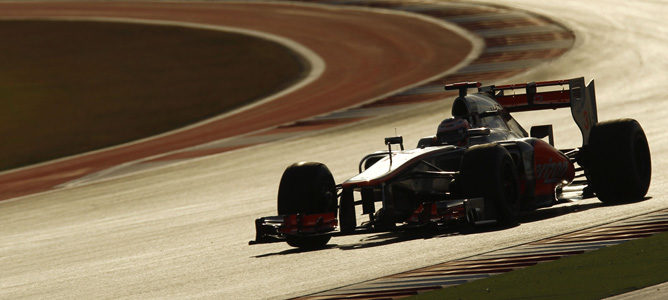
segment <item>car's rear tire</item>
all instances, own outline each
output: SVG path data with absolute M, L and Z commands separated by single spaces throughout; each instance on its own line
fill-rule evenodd
M 647 140 L 644 132 L 638 121 L 631 119 L 618 119 L 598 123 L 592 128 L 587 149 L 586 166 L 587 176 L 594 192 L 601 201 L 608 204 L 625 203 L 643 199 L 649 188 L 651 177 L 651 157 Z
M 520 207 L 520 200 L 519 181 L 516 167 L 511 156 L 507 150 L 501 146 L 496 144 L 485 144 L 483 145 L 475 145 L 466 150 L 462 159 L 461 175 L 463 176 L 463 182 L 462 187 L 464 192 L 467 197 L 483 197 L 485 200 L 485 218 L 489 219 L 489 208 L 491 207 L 499 225 L 505 226 L 509 226 L 517 224 L 518 214 Z
M 279 187 L 278 198 L 278 215 L 331 213 L 332 211 L 336 216 L 337 208 L 337 199 L 335 183 L 332 175 L 328 168 L 322 163 L 310 162 L 299 162 L 288 167 L 283 173 Z M 323 234 L 321 235 L 287 235 L 286 238 L 288 244 L 294 247 L 309 249 L 323 248 L 330 239 L 330 234 Z

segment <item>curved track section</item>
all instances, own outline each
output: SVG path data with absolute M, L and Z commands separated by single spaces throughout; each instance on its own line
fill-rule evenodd
M 1 198 L 5 199 L 47 190 L 57 185 L 128 162 L 229 137 L 253 132 L 308 117 L 351 106 L 442 73 L 466 58 L 471 48 L 471 43 L 466 39 L 436 24 L 402 15 L 319 6 L 302 6 L 274 3 L 257 4 L 241 3 L 198 3 L 194 4 L 162 3 L 28 3 L 4 3 L 0 5 L 0 16 L 7 18 L 89 17 L 138 19 L 166 21 L 167 26 L 177 23 L 198 24 L 238 27 L 265 32 L 295 41 L 319 54 L 328 66 L 314 82 L 290 93 L 235 114 L 172 133 L 143 141 L 41 165 L 0 174 Z M 200 150 L 199 156 L 223 151 L 228 149 Z M 453 49 L 451 44 L 457 44 L 461 48 Z
M 247 131 L 230 132 L 231 127 L 239 128 L 247 126 L 244 114 L 237 115 L 285 95 L 290 98 L 290 92 L 305 85 L 304 83 L 246 107 L 177 131 L 129 144 L 84 155 L 83 159 L 98 155 L 83 165 L 76 163 L 82 161 L 82 156 L 17 172 L 10 172 L 0 176 L 0 181 L 5 187 L 5 198 L 54 188 L 72 187 L 184 161 L 190 159 L 278 140 L 316 133 L 324 129 L 352 123 L 380 115 L 385 115 L 416 108 L 425 103 L 436 101 L 454 94 L 442 92 L 442 83 L 471 80 L 490 80 L 514 75 L 522 72 L 531 66 L 549 61 L 565 53 L 573 45 L 573 35 L 569 30 L 546 18 L 526 12 L 484 5 L 474 5 L 458 3 L 433 4 L 393 1 L 358 1 L 338 3 L 344 5 L 353 4 L 357 9 L 371 7 L 376 11 L 380 8 L 385 14 L 406 15 L 440 26 L 466 36 L 472 36 L 473 48 L 470 54 L 461 62 L 410 87 L 371 98 L 338 111 L 332 106 L 333 112 L 264 128 L 251 126 Z M 309 82 L 320 76 L 323 63 L 309 49 L 290 41 L 276 37 L 272 39 L 295 47 L 298 53 L 305 54 L 315 69 L 313 76 L 304 82 Z M 173 21 L 155 21 L 112 18 L 96 18 L 100 21 L 121 21 L 196 27 L 206 29 L 230 30 L 230 28 Z M 267 111 L 260 107 L 261 117 L 274 119 L 274 115 L 282 115 L 280 111 Z M 461 40 L 445 40 L 452 48 L 461 50 Z M 329 98 L 315 96 L 308 101 L 315 103 L 331 102 Z M 443 52 L 440 61 L 452 63 L 457 57 L 448 57 L 449 53 Z M 183 143 L 184 137 L 199 137 Z M 59 168 L 58 174 L 50 174 L 53 170 Z M 122 155 L 132 150 L 134 155 Z M 159 139 L 162 143 L 150 143 Z M 211 127 L 221 130 L 213 132 Z M 374 84 L 382 87 L 388 84 Z
M 300 252 L 282 243 L 249 247 L 246 242 L 253 238 L 253 218 L 275 213 L 275 194 L 281 172 L 290 162 L 305 160 L 326 162 L 338 182 L 355 174 L 358 161 L 364 153 L 382 149 L 382 138 L 397 132 L 404 136 L 407 144 L 414 144 L 420 137 L 432 134 L 439 122 L 449 114 L 448 104 L 439 102 L 428 102 L 419 107 L 302 137 L 223 153 L 95 183 L 26 197 L 21 201 L 0 201 L 0 265 L 4 273 L 0 285 L 0 297 L 16 298 L 28 295 L 36 297 L 153 297 L 278 298 L 295 297 L 371 280 L 443 262 L 450 262 L 555 236 L 666 208 L 666 174 L 665 112 L 667 107 L 661 87 L 666 81 L 668 39 L 666 34 L 665 5 L 646 1 L 633 2 L 606 0 L 587 2 L 566 0 L 553 3 L 533 3 L 530 8 L 522 1 L 505 0 L 505 4 L 548 16 L 574 30 L 576 41 L 574 49 L 557 59 L 537 66 L 526 73 L 516 75 L 511 81 L 534 81 L 583 76 L 596 78 L 600 120 L 629 116 L 639 120 L 647 133 L 654 160 L 653 183 L 647 200 L 626 205 L 603 206 L 595 199 L 582 200 L 539 211 L 518 227 L 470 235 L 453 232 L 434 235 L 387 233 L 335 238 L 329 248 L 320 251 Z M 580 139 L 568 113 L 547 112 L 518 116 L 525 126 L 554 123 L 557 145 L 575 145 Z

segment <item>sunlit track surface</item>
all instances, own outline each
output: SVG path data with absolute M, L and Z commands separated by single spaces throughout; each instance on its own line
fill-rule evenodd
M 373 280 L 310 295 L 296 298 L 301 299 L 323 300 L 328 299 L 396 299 L 414 295 L 420 292 L 433 290 L 461 284 L 531 266 L 539 263 L 553 261 L 563 257 L 582 253 L 620 244 L 632 240 L 651 236 L 657 233 L 668 231 L 668 208 L 658 211 L 614 222 L 609 224 L 597 226 L 520 245 L 494 251 L 388 276 Z
M 487 81 L 510 77 L 542 63 L 550 61 L 562 55 L 573 46 L 575 37 L 570 30 L 551 20 L 532 13 L 495 6 L 459 3 L 427 3 L 404 1 L 379 1 L 375 0 L 347 1 L 306 1 L 302 2 L 359 7 L 372 7 L 419 14 L 435 19 L 452 23 L 469 31 L 484 41 L 484 49 L 479 57 L 470 64 L 452 74 L 447 74 L 415 87 L 390 95 L 369 101 L 359 106 L 293 122 L 252 134 L 229 138 L 150 157 L 91 174 L 60 185 L 61 187 L 74 186 L 164 165 L 190 159 L 299 136 L 383 115 L 391 114 L 414 108 L 422 104 L 439 100 L 455 95 L 452 93 L 444 93 L 444 82 L 477 81 Z
M 298 297 L 396 274 L 528 243 L 667 208 L 668 146 L 668 105 L 663 87 L 668 80 L 668 22 L 663 16 L 668 15 L 668 5 L 648 1 L 605 0 L 589 1 L 571 0 L 534 2 L 503 0 L 497 3 L 549 17 L 572 30 L 576 37 L 573 48 L 554 60 L 547 61 L 513 77 L 483 82 L 490 84 L 550 80 L 583 76 L 595 79 L 600 120 L 629 117 L 639 120 L 647 134 L 653 158 L 653 178 L 647 200 L 629 204 L 607 206 L 594 199 L 577 200 L 539 211 L 516 228 L 470 234 L 442 234 L 427 236 L 413 234 L 385 233 L 333 238 L 328 248 L 319 251 L 301 252 L 283 243 L 248 246 L 248 241 L 254 238 L 254 218 L 276 214 L 276 194 L 281 174 L 287 165 L 297 161 L 319 161 L 326 164 L 339 182 L 356 175 L 358 162 L 364 154 L 384 149 L 383 138 L 397 133 L 404 136 L 406 145 L 415 145 L 420 137 L 434 134 L 437 126 L 450 112 L 449 101 L 426 102 L 409 109 L 291 139 L 283 139 L 253 147 L 248 147 L 78 186 L 25 197 L 17 201 L 0 201 L 0 298 L 182 298 L 257 299 Z M 568 110 L 515 115 L 524 126 L 554 124 L 555 143 L 561 147 L 579 146 L 581 139 Z

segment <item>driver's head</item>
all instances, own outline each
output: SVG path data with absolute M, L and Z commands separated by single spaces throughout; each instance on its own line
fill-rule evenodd
M 466 119 L 460 118 L 451 117 L 441 122 L 438 127 L 436 136 L 439 143 L 444 144 L 448 144 L 452 145 L 463 146 L 467 144 L 467 130 L 471 128 L 470 125 Z

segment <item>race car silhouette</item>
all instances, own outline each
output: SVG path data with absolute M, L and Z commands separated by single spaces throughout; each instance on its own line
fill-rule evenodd
M 256 223 L 256 239 L 249 244 L 285 241 L 291 246 L 308 249 L 320 248 L 326 245 L 332 236 L 400 229 L 405 226 L 423 226 L 428 224 L 444 226 L 466 223 L 476 226 L 487 224 L 513 225 L 518 222 L 518 212 L 550 206 L 558 202 L 562 189 L 579 186 L 583 197 L 596 195 L 602 202 L 610 204 L 640 200 L 647 194 L 651 178 L 651 159 L 647 139 L 639 123 L 631 118 L 598 122 L 593 79 L 587 86 L 583 78 L 566 80 L 483 87 L 477 81 L 445 85 L 445 89 L 460 91 L 452 106 L 452 117 L 440 124 L 436 135 L 422 138 L 415 149 L 405 150 L 402 136 L 384 138 L 388 149 L 364 156 L 359 163 L 359 174 L 339 184 L 335 184 L 332 174 L 324 164 L 312 162 L 295 163 L 285 170 L 280 181 L 278 196 L 278 216 L 257 218 Z M 558 149 L 554 147 L 552 125 L 533 126 L 528 134 L 509 113 L 514 112 L 563 108 L 571 108 L 572 115 L 582 134 L 582 146 L 574 149 Z M 361 205 L 361 213 L 368 216 L 368 221 L 358 225 L 356 205 Z M 467 94 L 470 88 L 477 88 L 477 93 Z M 399 145 L 400 150 L 393 150 L 392 145 Z

